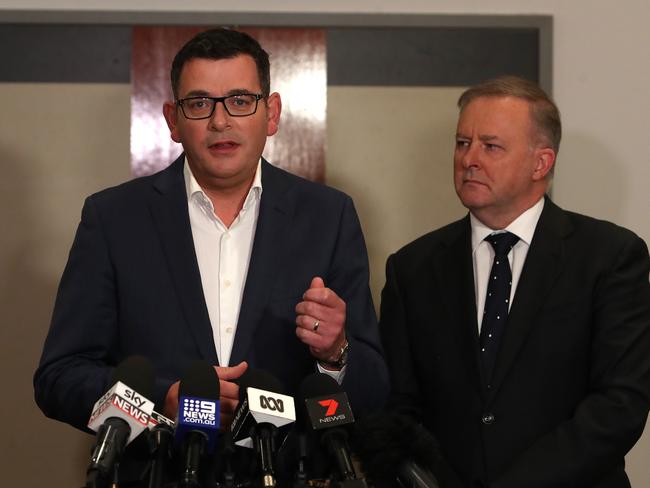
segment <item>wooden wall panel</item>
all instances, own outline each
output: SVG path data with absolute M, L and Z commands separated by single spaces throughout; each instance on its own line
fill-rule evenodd
M 325 30 L 320 29 L 266 28 L 238 28 L 257 38 L 271 57 L 271 89 L 280 93 L 284 102 L 279 133 L 267 141 L 264 156 L 275 165 L 312 180 L 323 181 L 324 176 L 327 82 Z M 150 174 L 166 167 L 183 149 L 171 140 L 162 113 L 162 103 L 172 97 L 169 78 L 169 71 L 173 57 L 184 43 L 206 27 L 134 27 L 133 29 L 131 119 L 131 167 L 134 177 Z

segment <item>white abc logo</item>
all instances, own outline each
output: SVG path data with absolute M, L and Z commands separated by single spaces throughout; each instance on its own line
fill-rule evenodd
M 265 395 L 260 395 L 259 399 L 261 408 L 280 412 L 280 413 L 284 412 L 284 404 L 282 400 L 271 397 L 263 396 Z

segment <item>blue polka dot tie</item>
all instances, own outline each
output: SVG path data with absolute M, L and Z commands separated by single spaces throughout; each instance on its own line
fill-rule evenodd
M 489 390 L 490 383 L 500 343 L 508 318 L 512 276 L 508 258 L 508 254 L 519 239 L 516 235 L 508 232 L 489 235 L 485 240 L 491 244 L 495 251 L 495 255 L 488 282 L 483 319 L 481 324 L 480 343 L 483 372 L 484 379 Z

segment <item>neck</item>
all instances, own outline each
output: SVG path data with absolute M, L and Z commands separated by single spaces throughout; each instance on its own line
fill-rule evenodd
M 533 199 L 527 200 L 517 207 L 493 208 L 471 208 L 469 209 L 472 214 L 486 226 L 493 230 L 502 230 L 509 226 L 514 221 L 525 212 L 535 205 L 543 195 L 539 195 Z

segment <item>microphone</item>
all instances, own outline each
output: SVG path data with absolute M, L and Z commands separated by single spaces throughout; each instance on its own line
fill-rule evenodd
M 365 481 L 357 477 L 351 458 L 348 446 L 348 433 L 345 426 L 355 422 L 347 396 L 338 383 L 328 375 L 321 373 L 314 373 L 303 380 L 300 387 L 301 395 L 310 420 L 312 429 L 319 435 L 320 441 L 326 448 L 336 467 L 335 480 L 335 485 L 342 488 L 353 487 L 366 487 Z
M 179 410 L 175 433 L 175 443 L 180 449 L 182 453 L 182 470 L 179 487 L 186 488 L 196 488 L 201 486 L 199 479 L 199 471 L 202 459 L 207 454 L 213 454 L 216 443 L 220 418 L 219 398 L 220 390 L 219 379 L 213 366 L 206 361 L 200 360 L 192 363 L 190 367 L 180 382 L 179 389 Z
M 126 445 L 146 429 L 154 406 L 153 402 L 145 398 L 151 395 L 153 387 L 153 368 L 146 358 L 139 356 L 131 356 L 120 363 L 115 370 L 111 382 L 113 386 L 95 403 L 87 426 L 98 434 L 87 471 L 86 488 L 94 488 L 107 485 L 109 474 L 115 482 L 117 475 L 117 467 Z
M 171 459 L 174 434 L 174 422 L 158 412 L 153 411 L 148 424 L 149 431 L 148 440 L 149 451 L 151 459 L 148 488 L 160 488 L 164 486 L 165 474 L 165 468 Z
M 269 373 L 258 369 L 249 368 L 242 376 L 239 381 L 240 402 L 235 413 L 231 428 L 235 444 L 244 447 L 254 448 L 257 453 L 264 487 L 275 487 L 277 483 L 275 472 L 276 439 L 278 428 L 291 423 L 295 421 L 295 407 L 293 398 L 277 392 L 284 390 L 279 381 Z
M 443 460 L 437 442 L 423 426 L 406 415 L 395 413 L 382 413 L 368 416 L 356 426 L 355 448 L 368 479 L 378 488 L 388 488 L 396 485 L 405 488 L 425 488 L 458 487 L 462 486 L 452 469 Z

